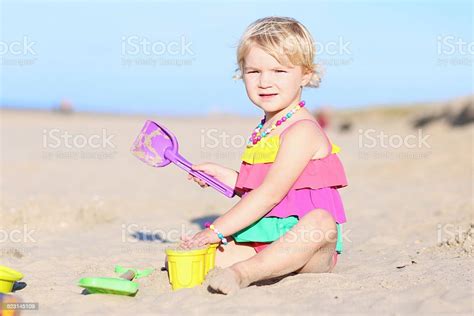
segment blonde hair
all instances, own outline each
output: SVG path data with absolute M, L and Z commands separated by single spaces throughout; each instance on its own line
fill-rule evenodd
M 292 18 L 271 16 L 259 19 L 249 25 L 240 40 L 237 49 L 237 61 L 238 67 L 236 71 L 235 79 L 242 79 L 245 57 L 248 53 L 252 44 L 256 44 L 262 49 L 276 59 L 280 64 L 285 65 L 288 61 L 292 64 L 298 66 L 302 66 L 305 73 L 310 72 L 314 74 L 306 85 L 308 87 L 318 87 L 321 81 L 320 72 L 320 66 L 314 63 L 315 53 L 315 44 L 311 35 L 304 25 Z

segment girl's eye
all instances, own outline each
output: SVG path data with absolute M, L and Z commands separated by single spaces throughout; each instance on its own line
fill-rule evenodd
M 248 71 L 247 74 L 258 73 L 258 71 Z
M 276 72 L 279 73 L 286 73 L 286 71 L 277 69 Z

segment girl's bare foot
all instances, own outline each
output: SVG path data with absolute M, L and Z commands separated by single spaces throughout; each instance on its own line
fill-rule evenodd
M 222 268 L 216 267 L 208 272 L 205 282 L 203 284 L 207 290 L 209 288 L 212 290 L 225 294 L 233 294 L 242 288 L 247 287 L 251 282 L 248 276 L 245 272 L 244 267 L 240 264 L 235 264 L 227 268 Z M 338 253 L 335 251 L 331 257 L 331 263 L 323 270 L 318 272 L 332 272 L 336 265 L 338 257 Z M 252 281 L 259 280 L 257 278 Z
M 203 285 L 223 294 L 233 294 L 242 288 L 247 287 L 250 283 L 241 271 L 233 265 L 233 266 L 224 269 L 217 267 L 209 271 L 207 275 L 206 274 L 206 279 Z

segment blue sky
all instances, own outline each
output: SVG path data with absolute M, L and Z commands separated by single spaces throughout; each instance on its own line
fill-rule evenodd
M 50 108 L 63 99 L 71 100 L 78 110 L 129 113 L 182 114 L 206 114 L 210 112 L 230 112 L 244 114 L 259 114 L 247 97 L 242 82 L 233 80 L 235 65 L 235 46 L 247 25 L 258 18 L 271 15 L 291 16 L 305 24 L 321 47 L 318 61 L 324 65 L 325 74 L 320 88 L 305 90 L 303 97 L 313 109 L 323 104 L 343 108 L 370 105 L 444 100 L 472 93 L 473 11 L 471 1 L 235 1 L 226 3 L 214 1 L 2 1 L 0 56 L 1 60 L 1 106 Z M 135 55 L 138 41 L 147 41 L 156 48 L 148 54 L 143 48 Z

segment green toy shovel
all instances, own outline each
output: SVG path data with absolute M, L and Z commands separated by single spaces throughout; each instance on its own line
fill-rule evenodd
M 119 266 L 115 266 L 115 272 L 121 274 L 119 278 L 101 277 L 89 277 L 80 279 L 78 285 L 85 289 L 81 294 L 111 294 L 118 295 L 135 296 L 138 291 L 138 283 L 131 281 L 134 279 L 138 279 L 149 275 L 154 272 L 154 268 L 143 269 L 145 270 L 139 270 L 132 268 L 126 268 Z

